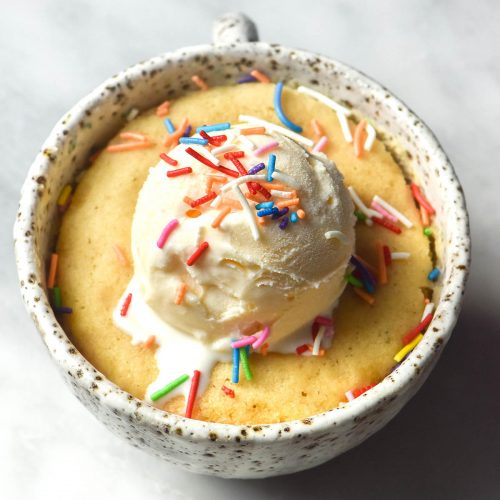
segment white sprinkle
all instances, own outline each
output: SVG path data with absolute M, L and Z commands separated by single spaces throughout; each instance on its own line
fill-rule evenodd
M 424 309 L 424 310 L 421 321 L 423 321 L 427 316 L 433 312 L 434 308 L 434 303 L 430 302 L 428 303 L 427 303 Z
M 217 195 L 215 199 L 210 203 L 210 207 L 213 208 L 219 208 L 220 205 L 222 201 L 222 199 L 221 195 Z
M 374 201 L 380 205 L 391 214 L 395 217 L 403 224 L 408 228 L 413 228 L 413 223 L 405 216 L 395 208 L 387 202 L 377 195 L 376 194 L 373 198 Z
M 338 113 L 341 113 L 347 116 L 351 115 L 351 111 L 347 108 L 339 104 L 330 98 L 321 93 L 310 88 L 305 86 L 299 86 L 297 90 L 299 93 L 303 93 L 308 95 L 316 99 L 332 109 Z
M 345 395 L 348 400 L 349 401 L 353 401 L 355 398 L 351 390 L 350 390 L 346 392 L 345 391 Z
M 312 152 L 315 153 L 321 152 L 325 147 L 327 145 L 328 139 L 326 136 L 322 136 L 312 149 Z
M 314 142 L 311 140 L 301 135 L 287 129 L 283 127 L 276 125 L 264 120 L 252 116 L 246 115 L 239 115 L 239 120 L 243 122 L 256 124 L 265 127 L 267 131 L 272 131 L 277 132 L 294 140 L 303 144 L 308 147 L 313 146 Z
M 367 123 L 366 129 L 367 133 L 367 137 L 365 141 L 364 148 L 364 150 L 369 151 L 370 151 L 372 147 L 376 137 L 376 132 L 374 127 L 369 123 Z
M 236 145 L 231 143 L 232 144 L 226 144 L 215 148 L 211 150 L 211 153 L 216 156 L 224 153 L 236 148 Z
M 277 190 L 271 189 L 270 192 L 272 196 L 274 196 L 282 198 L 292 198 L 293 196 L 293 192 Z
M 340 231 L 336 230 L 332 230 L 325 232 L 324 235 L 326 239 L 331 239 L 335 238 L 345 244 L 347 243 L 347 239 L 345 235 Z
M 237 138 L 241 144 L 245 146 L 252 151 L 255 150 L 255 144 L 245 135 L 238 135 Z
M 259 240 L 260 236 L 259 230 L 255 219 L 254 214 L 249 204 L 247 199 L 246 199 L 238 185 L 234 185 L 234 191 L 239 199 L 248 222 L 249 223 L 251 232 L 255 241 Z
M 131 121 L 137 117 L 139 113 L 139 111 L 137 108 L 133 108 L 127 113 L 126 118 L 127 121 Z
M 337 111 L 337 115 L 344 137 L 346 142 L 348 143 L 352 143 L 353 139 L 349 125 L 346 115 L 342 113 L 338 112 Z
M 312 355 L 314 356 L 318 356 L 320 351 L 321 344 L 325 331 L 325 329 L 323 325 L 322 325 L 319 330 L 314 341 L 313 346 Z
M 405 260 L 409 258 L 410 258 L 411 254 L 408 252 L 392 252 L 391 255 L 391 259 L 394 260 Z
M 366 207 L 366 206 L 362 201 L 352 186 L 349 186 L 348 189 L 352 199 L 361 212 L 363 212 L 367 217 L 368 218 L 364 221 L 368 225 L 372 225 L 373 223 L 371 220 L 374 211 Z
M 277 180 L 283 183 L 292 187 L 297 188 L 299 187 L 297 182 L 295 178 L 279 170 L 275 170 L 273 174 L 273 180 Z

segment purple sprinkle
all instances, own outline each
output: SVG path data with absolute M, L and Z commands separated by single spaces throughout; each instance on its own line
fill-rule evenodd
M 239 84 L 248 83 L 257 81 L 256 78 L 251 75 L 246 75 L 242 77 L 241 77 L 238 81 Z
M 188 125 L 184 134 L 183 137 L 189 137 L 192 129 L 192 126 L 190 125 Z
M 54 307 L 54 312 L 57 314 L 70 314 L 73 312 L 72 308 L 68 307 L 61 306 L 59 307 Z
M 256 165 L 248 170 L 248 175 L 254 175 L 265 168 L 265 164 L 264 163 L 260 163 Z
M 288 216 L 285 216 L 282 220 L 279 225 L 279 228 L 283 230 L 287 227 L 289 219 Z
M 287 207 L 285 207 L 278 212 L 271 216 L 272 220 L 275 220 L 280 218 L 287 214 L 289 212 L 289 208 Z M 288 220 L 288 217 L 287 218 Z M 285 226 L 286 228 L 286 225 Z

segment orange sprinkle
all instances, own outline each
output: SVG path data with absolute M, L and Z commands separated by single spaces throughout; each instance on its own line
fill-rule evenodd
M 377 277 L 378 277 L 378 269 L 376 268 L 371 264 L 357 254 L 355 254 L 355 257 L 373 274 Z
M 257 192 L 258 193 L 253 194 L 249 192 L 246 192 L 245 195 L 246 198 L 250 200 L 254 201 L 258 203 L 262 202 L 266 202 L 267 200 L 262 194 Z
M 261 347 L 260 350 L 260 354 L 263 356 L 267 356 L 267 352 L 269 347 L 269 345 L 268 343 L 264 343 Z
M 190 209 L 185 212 L 185 215 L 191 218 L 196 218 L 200 216 L 201 215 L 201 211 L 197 209 Z
M 144 134 L 136 132 L 128 131 L 130 132 L 123 132 L 119 134 L 120 138 L 127 140 L 146 141 L 148 141 L 148 139 Z
M 235 209 L 242 209 L 242 207 L 239 201 L 231 199 L 226 198 L 222 200 L 222 204 L 223 204 Z
M 293 199 L 289 199 L 281 201 L 277 203 L 276 202 L 276 207 L 279 208 L 283 208 L 299 204 L 299 198 L 291 198 Z
M 317 137 L 325 136 L 323 128 L 316 118 L 311 120 L 311 125 L 313 129 L 314 133 Z
M 187 284 L 185 283 L 180 283 L 180 284 L 177 290 L 176 296 L 174 302 L 177 305 L 183 304 L 182 303 L 187 291 Z
M 194 200 L 191 198 L 187 196 L 184 196 L 183 199 L 184 203 L 187 203 L 185 204 L 191 205 L 191 204 Z
M 313 345 L 309 344 L 307 344 L 307 349 L 309 352 L 313 352 Z M 324 348 L 320 348 L 319 351 L 319 356 L 324 356 L 325 352 Z
M 365 136 L 365 129 L 367 122 L 363 118 L 357 125 L 354 132 L 354 138 L 353 142 L 354 146 L 354 153 L 357 158 L 361 158 L 363 152 L 363 148 Z
M 250 128 L 244 128 L 240 129 L 240 134 L 243 135 L 252 135 L 265 134 L 266 130 L 265 127 L 252 127 Z
M 153 335 L 152 335 L 148 337 L 148 339 L 144 342 L 143 347 L 146 348 L 152 348 L 156 341 L 156 337 Z
M 369 305 L 373 305 L 375 302 L 375 300 L 373 296 L 364 291 L 359 288 L 355 287 L 351 287 L 354 292 L 361 298 L 366 301 Z
M 257 219 L 256 219 L 258 224 L 262 226 L 265 225 L 266 225 L 267 219 L 266 217 L 257 217 Z
M 193 75 L 191 78 L 191 79 L 202 91 L 206 91 L 209 88 L 205 81 L 197 75 Z
M 187 118 L 183 118 L 181 125 L 177 128 L 175 132 L 171 134 L 167 134 L 167 135 L 164 141 L 164 146 L 174 146 L 178 144 L 178 139 L 183 136 L 187 128 L 189 123 Z
M 118 244 L 114 244 L 113 247 L 112 247 L 115 253 L 116 257 L 118 261 L 122 266 L 127 267 L 129 263 L 127 258 L 120 246 Z
M 259 184 L 267 189 L 273 189 L 278 190 L 289 191 L 293 188 L 291 188 L 283 184 L 279 184 L 274 182 L 270 183 L 263 181 L 259 181 L 258 184 Z
M 270 83 L 270 79 L 263 73 L 258 70 L 255 69 L 251 71 L 250 74 L 252 76 L 257 80 L 262 83 Z
M 222 208 L 219 213 L 213 221 L 211 225 L 212 228 L 218 228 L 226 216 L 230 213 L 231 209 L 231 207 L 227 206 L 223 208 Z
M 304 219 L 306 215 L 304 211 L 305 210 L 300 209 L 298 210 L 297 211 L 297 215 L 299 218 L 300 219 Z
M 170 110 L 170 101 L 167 100 L 160 104 L 156 110 L 156 115 L 160 117 L 164 117 L 167 116 Z
M 385 261 L 385 257 L 383 248 L 383 244 L 379 241 L 377 241 L 376 244 L 378 259 L 378 278 L 380 284 L 384 285 L 388 283 L 388 278 L 387 269 Z
M 49 288 L 53 288 L 55 284 L 56 279 L 56 275 L 58 263 L 58 254 L 54 253 L 52 253 L 50 262 L 49 273 L 47 283 L 47 287 Z
M 430 224 L 430 220 L 429 215 L 426 209 L 421 205 L 420 206 L 420 213 L 422 224 L 424 227 L 428 227 Z
M 209 173 L 209 177 L 216 181 L 220 183 L 227 183 L 228 179 L 226 177 L 218 175 L 210 174 Z
M 119 144 L 114 144 L 106 147 L 106 151 L 113 153 L 116 152 L 123 152 L 135 150 L 144 149 L 151 147 L 155 144 L 148 141 L 133 141 L 135 142 L 130 142 Z

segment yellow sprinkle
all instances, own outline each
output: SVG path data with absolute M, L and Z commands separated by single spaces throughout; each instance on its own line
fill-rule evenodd
M 72 191 L 72 186 L 68 184 L 62 190 L 60 194 L 57 202 L 58 206 L 62 207 L 65 206 Z
M 406 355 L 416 347 L 419 342 L 423 339 L 423 335 L 419 334 L 412 342 L 406 345 L 394 356 L 394 360 L 399 363 Z

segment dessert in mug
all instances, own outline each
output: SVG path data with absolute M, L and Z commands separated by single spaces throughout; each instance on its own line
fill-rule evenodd
M 356 399 L 386 376 L 419 343 L 432 316 L 439 271 L 431 221 L 434 210 L 418 188 L 418 179 L 407 179 L 401 167 L 405 155 L 369 122 L 345 105 L 306 87 L 284 87 L 257 71 L 236 85 L 208 88 L 199 76 L 192 81 L 201 88 L 143 113 L 132 110 L 122 131 L 92 161 L 76 186 L 66 186 L 58 201 L 63 217 L 56 249 L 51 259 L 48 282 L 56 312 L 78 350 L 104 375 L 130 393 L 168 411 L 202 420 L 243 424 L 270 423 L 308 417 Z

